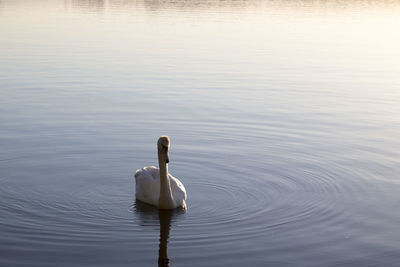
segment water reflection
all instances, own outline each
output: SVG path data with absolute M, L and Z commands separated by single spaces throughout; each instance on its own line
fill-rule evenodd
M 70 6 L 73 8 L 79 8 L 83 9 L 87 11 L 96 12 L 101 12 L 108 8 L 108 0 L 66 0 L 65 3 L 66 6 Z
M 165 210 L 160 210 L 152 206 L 138 200 L 135 200 L 135 211 L 140 219 L 140 224 L 143 226 L 154 226 L 158 224 L 160 227 L 160 232 L 158 262 L 158 267 L 169 267 L 168 248 L 168 243 L 170 232 L 172 219 L 174 221 L 180 217 L 185 213 L 185 209 Z
M 227 0 L 223 1 L 205 0 L 195 0 L 191 1 L 177 0 L 162 0 L 164 1 L 156 0 L 65 0 L 65 3 L 69 3 L 74 6 L 88 7 L 93 6 L 91 7 L 120 6 L 144 6 L 155 9 L 175 8 L 192 9 L 196 9 L 196 10 L 205 8 L 226 7 L 243 7 L 247 6 L 251 4 L 253 5 L 256 3 L 262 3 L 262 0 Z
M 246 11 L 248 7 L 252 10 L 257 9 L 266 9 L 290 10 L 307 9 L 305 10 L 315 9 L 320 10 L 321 8 L 329 10 L 334 10 L 339 11 L 348 8 L 363 8 L 386 7 L 384 8 L 399 7 L 399 1 L 387 0 L 382 1 L 372 0 L 345 1 L 339 0 L 330 0 L 326 1 L 314 0 L 298 0 L 294 1 L 282 0 L 273 0 L 269 1 L 255 0 L 226 0 L 222 1 L 208 0 L 193 0 L 189 1 L 181 0 L 98 0 L 65 0 L 65 4 L 74 7 L 86 9 L 93 11 L 101 11 L 110 8 L 125 9 L 141 7 L 151 12 L 160 11 L 177 10 L 187 12 L 224 9 L 234 11 Z

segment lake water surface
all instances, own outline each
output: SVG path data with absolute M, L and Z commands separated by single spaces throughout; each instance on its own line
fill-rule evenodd
M 0 266 L 157 266 L 158 261 L 172 266 L 400 266 L 400 1 L 234 0 L 152 0 L 0 0 Z M 170 172 L 184 183 L 188 194 L 188 210 L 163 213 L 135 201 L 134 171 L 139 168 L 157 164 L 156 143 L 158 137 L 165 134 L 171 137 Z

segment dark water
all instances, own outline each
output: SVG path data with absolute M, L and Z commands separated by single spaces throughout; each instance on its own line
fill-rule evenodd
M 66 1 L 0 0 L 0 266 L 157 266 L 158 262 L 178 266 L 400 266 L 400 22 L 398 1 L 184 1 L 76 0 Z M 184 183 L 188 194 L 188 210 L 163 213 L 135 201 L 133 175 L 136 169 L 157 163 L 156 140 L 162 133 L 171 137 L 170 172 Z

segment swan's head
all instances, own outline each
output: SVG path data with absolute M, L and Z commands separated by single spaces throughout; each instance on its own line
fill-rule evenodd
M 161 136 L 158 140 L 157 144 L 158 148 L 158 152 L 159 156 L 160 157 L 166 162 L 164 163 L 169 163 L 169 159 L 168 152 L 170 144 L 170 140 L 168 136 Z

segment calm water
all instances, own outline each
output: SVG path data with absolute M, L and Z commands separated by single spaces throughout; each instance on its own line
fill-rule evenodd
M 173 266 L 399 266 L 400 257 L 400 1 L 350 1 L 166 0 L 160 1 L 102 0 L 0 0 L 0 266 L 157 266 L 159 256 Z M 170 172 L 184 183 L 188 193 L 188 210 L 163 213 L 135 201 L 133 175 L 136 169 L 157 164 L 156 141 L 162 133 L 171 136 Z

